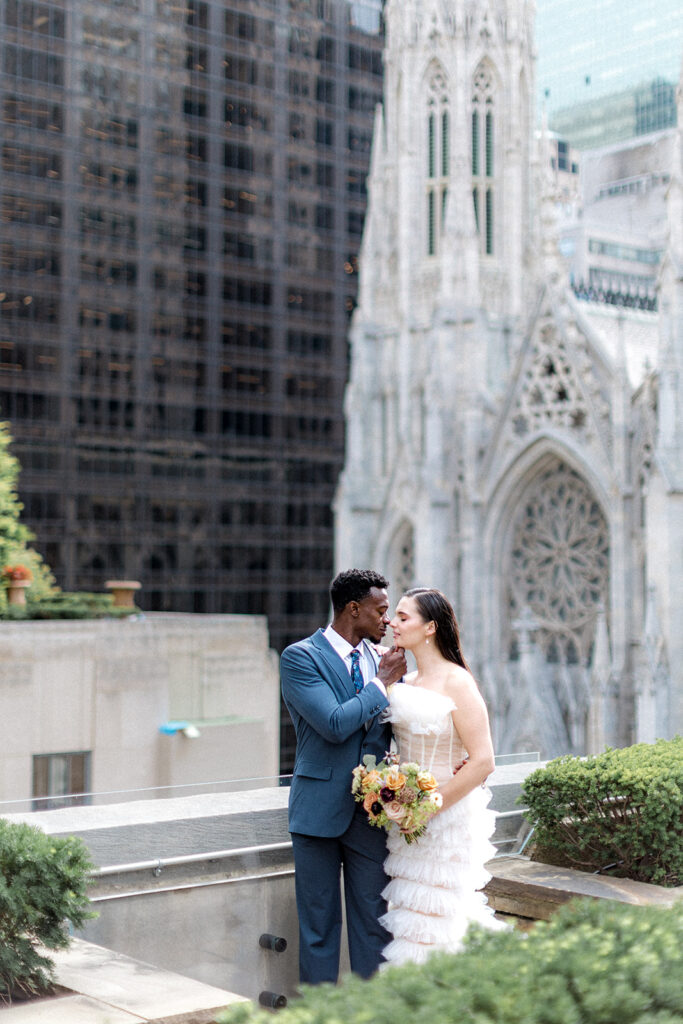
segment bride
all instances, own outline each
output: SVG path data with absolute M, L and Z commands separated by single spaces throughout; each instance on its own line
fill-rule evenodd
M 429 821 L 425 835 L 408 845 L 398 830 L 389 830 L 385 870 L 391 879 L 383 893 L 390 907 L 380 921 L 394 936 L 383 955 L 389 963 L 422 962 L 435 950 L 458 952 L 469 925 L 474 922 L 491 929 L 503 928 L 480 891 L 490 877 L 483 864 L 496 852 L 489 840 L 494 828 L 495 813 L 487 808 L 491 795 L 484 783 L 494 768 L 493 750 L 486 706 L 462 655 L 457 624 L 451 605 L 439 590 L 418 587 L 407 591 L 398 604 L 391 626 L 395 645 L 414 653 L 418 671 L 407 676 L 404 684 L 395 684 L 389 691 L 392 724 L 401 762 L 417 762 L 435 775 L 443 798 L 442 810 Z

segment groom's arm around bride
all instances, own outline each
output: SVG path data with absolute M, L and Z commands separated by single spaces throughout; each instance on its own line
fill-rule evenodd
M 289 807 L 289 826 L 293 841 L 300 949 L 300 977 L 302 982 L 337 981 L 342 921 L 340 875 L 344 872 L 344 889 L 351 970 L 367 978 L 382 962 L 382 950 L 391 938 L 378 921 L 387 908 L 380 894 L 388 880 L 382 867 L 386 856 L 385 833 L 370 826 L 365 813 L 351 795 L 351 772 L 367 753 L 382 759 L 391 741 L 390 727 L 381 721 L 381 713 L 388 705 L 386 687 L 401 678 L 406 669 L 403 651 L 392 649 L 379 657 L 373 646 L 381 641 L 388 624 L 387 580 L 372 570 L 351 570 L 339 574 L 330 586 L 334 621 L 326 628 L 287 648 L 281 658 L 282 693 L 295 727 L 297 746 Z

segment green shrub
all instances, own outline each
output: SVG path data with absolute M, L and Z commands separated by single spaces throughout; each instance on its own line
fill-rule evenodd
M 602 870 L 614 875 L 669 886 L 679 885 L 683 879 L 683 736 L 669 741 L 660 740 L 653 744 L 640 744 L 620 750 L 609 749 L 591 758 L 561 757 L 528 776 L 523 785 L 523 799 L 529 807 L 528 818 L 535 823 L 536 857 L 549 863 L 562 864 L 588 871 Z
M 471 932 L 464 951 L 457 955 L 436 954 L 423 966 L 408 965 L 383 971 L 367 982 L 351 975 L 338 986 L 304 987 L 302 996 L 275 1016 L 279 1024 L 471 1024 L 677 1024 L 683 1013 L 683 914 L 680 909 L 645 908 L 605 901 L 581 900 L 562 908 L 549 923 L 538 922 L 531 932 Z M 221 1024 L 265 1024 L 274 1017 L 250 1004 L 237 1004 L 218 1017 Z
M 87 894 L 88 873 L 93 866 L 83 841 L 74 837 L 61 838 L 48 836 L 37 828 L 26 824 L 16 824 L 0 819 L 0 999 L 11 1000 L 13 992 L 34 995 L 49 990 L 53 980 L 53 962 L 36 948 L 38 942 L 49 951 L 68 946 L 69 938 L 65 922 L 69 921 L 76 929 L 95 914 L 90 912 Z
M 56 592 L 38 600 L 33 600 L 29 592 L 26 606 L 9 606 L 0 611 L 0 618 L 7 620 L 44 619 L 92 619 L 125 617 L 140 612 L 137 608 L 122 608 L 113 605 L 113 595 L 106 593 L 72 592 Z

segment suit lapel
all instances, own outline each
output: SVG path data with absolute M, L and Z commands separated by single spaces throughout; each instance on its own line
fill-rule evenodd
M 345 693 L 350 697 L 355 695 L 355 691 L 349 673 L 343 660 L 337 653 L 326 638 L 322 629 L 319 629 L 311 638 L 312 643 L 321 658 L 337 678 Z
M 369 651 L 373 664 L 373 674 L 376 674 L 377 670 L 379 666 L 379 656 L 375 646 L 366 640 L 367 641 L 363 641 L 366 650 Z

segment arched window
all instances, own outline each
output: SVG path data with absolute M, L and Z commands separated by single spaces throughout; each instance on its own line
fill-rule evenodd
M 405 520 L 397 529 L 392 538 L 389 548 L 387 561 L 390 584 L 390 600 L 393 608 L 404 592 L 415 585 L 414 573 L 415 569 L 414 531 L 412 525 Z
M 434 255 L 438 254 L 445 215 L 450 167 L 450 123 L 446 79 L 441 69 L 434 68 L 429 79 L 427 97 L 427 129 L 426 204 L 427 228 L 427 255 Z
M 588 665 L 595 633 L 596 619 L 599 609 L 609 604 L 609 529 L 600 505 L 586 482 L 567 464 L 553 456 L 530 482 L 514 515 L 504 574 L 507 636 L 503 639 L 510 656 L 515 658 L 516 624 L 527 609 L 535 623 L 535 640 L 550 664 Z
M 472 100 L 471 132 L 472 193 L 476 226 L 481 241 L 479 250 L 485 255 L 493 255 L 495 249 L 496 177 L 494 79 L 491 69 L 485 64 L 481 64 L 474 76 Z

